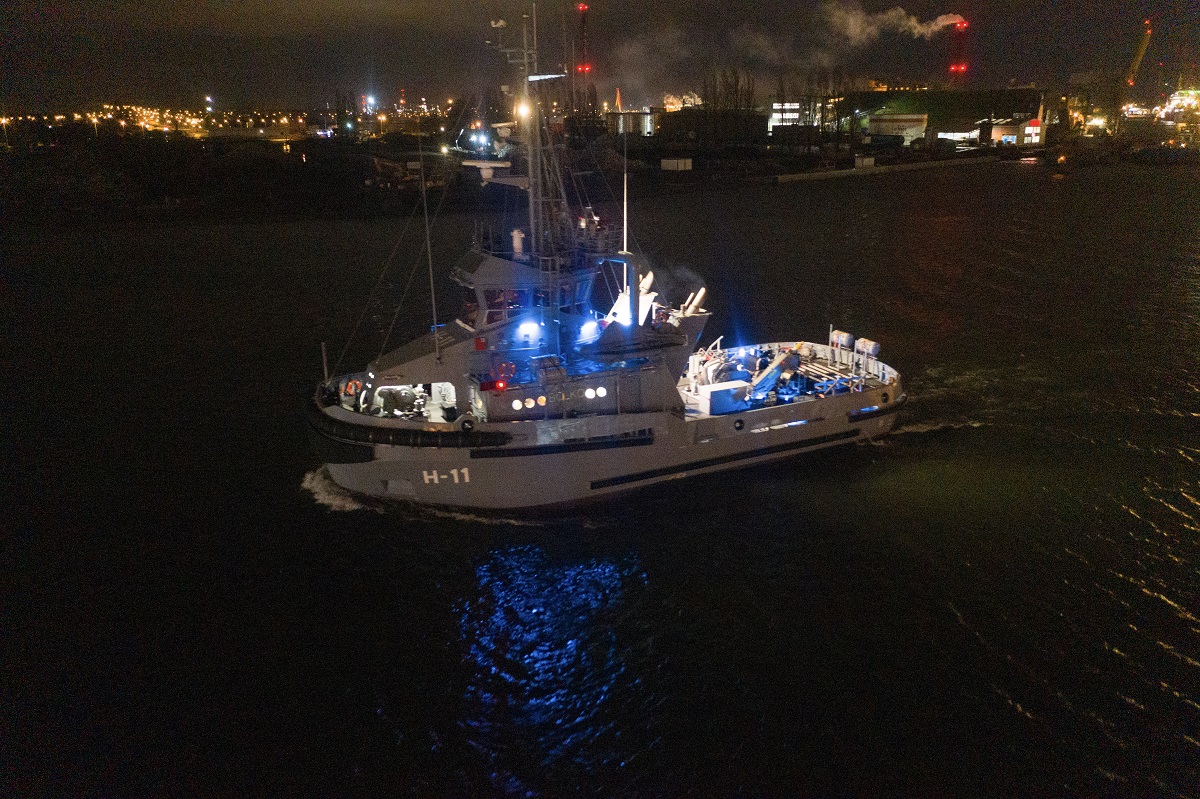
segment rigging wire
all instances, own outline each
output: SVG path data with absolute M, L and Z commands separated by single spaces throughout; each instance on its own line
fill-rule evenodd
M 437 334 L 438 321 L 430 236 L 430 226 L 427 199 L 427 186 L 420 126 L 420 117 L 417 116 L 417 134 L 421 184 L 421 196 L 424 215 L 425 241 L 430 289 L 431 293 L 432 328 L 434 335 L 435 357 L 435 363 L 441 363 L 440 346 Z
M 403 306 L 414 281 L 417 271 L 420 266 L 420 252 L 414 260 L 408 279 L 383 338 L 377 358 L 382 356 L 386 352 L 389 340 L 399 316 L 400 311 Z M 447 193 L 444 189 L 437 205 L 432 218 L 437 219 L 446 200 Z M 426 211 L 426 252 L 430 253 L 429 246 L 430 237 L 429 228 L 429 216 Z M 431 271 L 431 253 L 428 257 Z M 432 289 L 432 272 L 431 274 L 431 291 Z M 435 327 L 435 343 L 436 341 L 436 325 Z M 436 324 L 436 310 L 435 312 L 435 326 Z
M 378 295 L 379 291 L 412 221 L 416 208 L 415 202 L 413 207 L 409 214 L 407 221 L 388 256 L 372 290 L 368 295 L 367 301 L 363 305 L 362 310 L 334 366 L 333 373 L 338 373 L 341 365 L 358 333 L 370 309 L 372 299 Z

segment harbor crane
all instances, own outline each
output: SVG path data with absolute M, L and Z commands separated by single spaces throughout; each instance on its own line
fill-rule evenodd
M 1136 50 L 1125 77 L 1125 82 L 1128 87 L 1134 87 L 1136 75 L 1148 47 L 1152 33 L 1151 20 L 1147 18 L 1144 22 L 1144 32 Z

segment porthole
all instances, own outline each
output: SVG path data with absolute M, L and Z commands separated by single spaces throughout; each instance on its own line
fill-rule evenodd
M 889 396 L 887 392 L 883 392 L 881 396 L 881 403 L 886 404 L 889 400 Z
M 739 419 L 734 422 L 734 430 L 740 431 L 744 428 L 744 424 L 743 420 Z

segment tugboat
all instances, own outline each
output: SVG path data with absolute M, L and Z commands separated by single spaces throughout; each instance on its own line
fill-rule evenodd
M 701 348 L 700 341 L 708 316 L 701 287 L 676 307 L 659 303 L 652 272 L 588 206 L 573 212 L 566 201 L 555 148 L 540 110 L 545 102 L 532 50 L 518 51 L 527 79 L 516 126 L 525 143 L 529 177 L 501 176 L 510 163 L 478 163 L 484 177 L 528 190 L 529 225 L 499 239 L 478 235 L 471 251 L 450 274 L 469 296 L 457 318 L 375 359 L 363 371 L 326 377 L 305 407 L 317 448 L 333 481 L 353 493 L 435 506 L 510 511 L 576 505 L 691 476 L 762 464 L 818 449 L 875 438 L 889 433 L 906 398 L 898 372 L 878 359 L 879 344 L 833 329 L 825 342 L 791 340 L 725 348 L 720 338 Z M 593 289 L 602 275 L 619 277 L 620 292 L 606 313 L 593 308 Z

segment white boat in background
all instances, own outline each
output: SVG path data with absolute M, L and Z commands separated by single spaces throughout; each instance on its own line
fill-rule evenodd
M 819 449 L 870 439 L 889 433 L 906 398 L 898 372 L 879 360 L 877 343 L 832 330 L 827 341 L 788 340 L 744 346 L 698 345 L 707 320 L 703 287 L 673 308 L 658 302 L 652 270 L 624 247 L 588 206 L 570 211 L 550 136 L 541 113 L 540 76 L 531 74 L 532 52 L 520 50 L 527 74 L 522 107 L 530 112 L 516 126 L 526 146 L 529 177 L 504 178 L 502 164 L 484 165 L 485 176 L 529 191 L 529 225 L 497 240 L 484 236 L 452 274 L 469 296 L 457 318 L 379 357 L 359 372 L 328 377 L 310 399 L 308 414 L 316 445 L 333 481 L 354 493 L 439 506 L 508 510 L 574 505 L 691 476 L 768 463 Z M 609 309 L 595 310 L 591 298 L 601 275 L 617 276 L 621 290 Z

